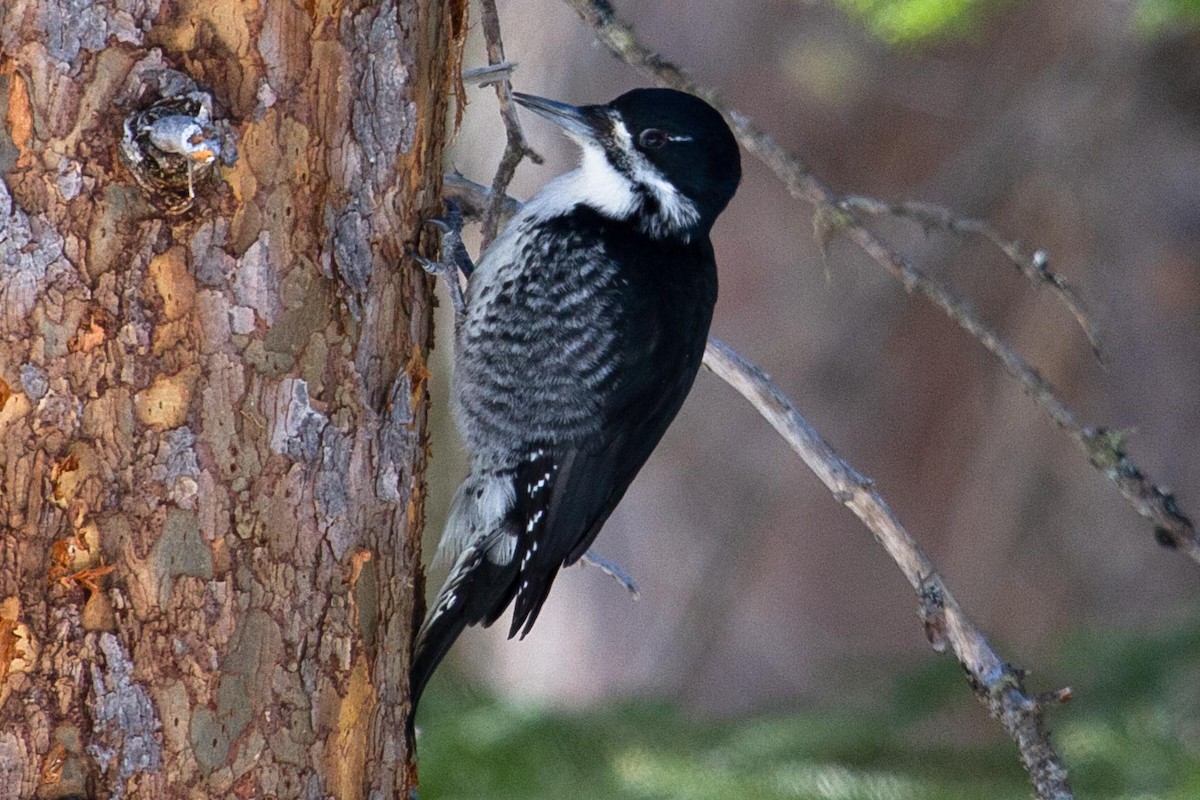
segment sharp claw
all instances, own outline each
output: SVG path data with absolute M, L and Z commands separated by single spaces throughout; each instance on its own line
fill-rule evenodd
M 458 268 L 453 264 L 429 259 L 415 252 L 410 251 L 407 255 L 426 271 L 432 275 L 449 278 L 457 275 Z
M 462 240 L 463 217 L 457 204 L 450 200 L 445 200 L 445 215 L 423 219 L 423 224 L 429 225 L 439 230 L 440 240 L 441 261 L 433 261 L 416 253 L 409 253 L 410 257 L 428 273 L 442 278 L 446 281 L 456 316 L 456 322 L 461 322 L 467 313 L 460 278 L 469 278 L 475 267 Z
M 433 261 L 413 251 L 408 251 L 407 255 L 421 267 L 426 272 L 445 281 L 450 295 L 451 303 L 454 309 L 456 321 L 460 321 L 464 318 L 466 311 L 465 299 L 459 282 L 460 266 L 451 262 Z
M 464 224 L 464 220 L 459 206 L 454 200 L 444 199 L 445 214 L 424 219 L 423 223 L 437 228 L 444 234 L 461 234 Z
M 464 277 L 469 278 L 475 266 L 463 242 L 462 235 L 464 220 L 458 204 L 447 198 L 444 202 L 445 210 L 444 215 L 423 219 L 423 223 L 439 230 L 441 256 L 443 261 L 458 268 L 456 272 L 448 267 L 441 273 L 455 277 L 460 274 Z
M 445 279 L 446 281 L 457 280 L 458 269 L 455 265 L 432 260 L 417 256 L 414 259 L 422 268 L 426 272 L 433 276 Z

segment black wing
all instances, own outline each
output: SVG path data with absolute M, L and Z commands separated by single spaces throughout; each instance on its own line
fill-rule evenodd
M 623 278 L 624 302 L 619 351 L 622 355 L 613 390 L 604 394 L 599 433 L 583 440 L 549 443 L 536 449 L 517 472 L 517 498 L 513 521 L 520 531 L 517 546 L 517 573 L 511 590 L 516 599 L 509 636 L 529 633 L 560 568 L 575 562 L 586 552 L 675 417 L 690 390 L 700 366 L 716 296 L 715 261 L 707 239 L 688 246 L 661 244 L 639 246 L 636 252 L 613 255 L 630 268 Z
M 653 241 L 581 207 L 567 219 L 557 220 L 587 245 L 562 258 L 549 276 L 550 286 L 530 286 L 538 264 L 498 292 L 490 310 L 492 326 L 458 354 L 468 384 L 487 390 L 458 396 L 472 450 L 501 448 L 517 432 L 543 428 L 543 435 L 522 441 L 519 455 L 492 475 L 511 479 L 516 500 L 501 526 L 461 552 L 444 587 L 419 634 L 411 675 L 413 709 L 434 669 L 466 625 L 492 624 L 514 603 L 510 636 L 530 631 L 560 568 L 578 560 L 587 550 L 676 415 L 692 385 L 701 363 L 717 289 L 715 263 L 708 239 L 688 244 Z M 597 255 L 620 267 L 599 294 L 579 290 Z M 494 537 L 516 536 L 513 560 L 499 565 L 485 555 Z M 567 316 L 571 330 L 546 334 L 545 321 Z M 612 362 L 613 370 L 596 370 L 596 353 Z M 533 259 L 545 253 L 534 246 L 524 254 Z M 540 310 L 555 302 L 564 304 L 545 314 Z M 548 230 L 550 236 L 561 237 L 565 231 Z

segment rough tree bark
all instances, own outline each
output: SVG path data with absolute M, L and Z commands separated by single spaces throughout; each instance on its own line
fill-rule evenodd
M 425 357 L 431 339 L 429 279 L 402 259 L 439 197 L 445 117 L 464 20 L 461 2 L 369 0 L 4 0 L 0 12 L 0 537 L 0 798 L 406 797 L 415 780 L 403 725 L 426 451 Z M 207 179 L 197 155 L 170 201 L 144 191 L 121 160 L 125 119 L 173 92 L 189 93 L 185 75 L 213 99 L 212 126 L 230 132 Z

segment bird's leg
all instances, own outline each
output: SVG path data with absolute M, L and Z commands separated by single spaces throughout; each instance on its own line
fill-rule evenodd
M 638 586 L 632 578 L 616 563 L 597 554 L 589 549 L 580 559 L 579 563 L 583 566 L 590 566 L 595 567 L 619 583 L 632 595 L 635 600 L 640 598 Z
M 426 223 L 439 229 L 441 261 L 432 261 L 414 253 L 410 255 L 428 272 L 444 279 L 449 291 L 457 322 L 461 321 L 466 312 L 462 281 L 470 277 L 475 267 L 462 239 L 463 217 L 456 203 L 450 200 L 445 200 L 446 212 L 444 216 L 427 219 Z
M 446 211 L 445 216 L 432 218 L 425 221 L 441 230 L 441 250 L 444 259 L 455 266 L 464 278 L 470 278 L 475 266 L 462 240 L 464 220 L 460 207 L 454 200 L 446 199 L 444 203 Z

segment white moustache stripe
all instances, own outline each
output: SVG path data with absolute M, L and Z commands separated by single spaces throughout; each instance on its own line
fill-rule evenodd
M 643 230 L 650 235 L 657 238 L 680 234 L 693 228 L 700 219 L 699 211 L 692 202 L 669 183 L 661 172 L 633 147 L 629 131 L 621 121 L 614 119 L 612 135 L 624 158 L 628 174 L 614 166 L 598 144 L 572 136 L 582 147 L 581 167 L 548 183 L 523 209 L 521 217 L 528 220 L 545 219 L 570 212 L 576 205 L 585 205 L 612 219 L 625 220 L 637 217 Z M 647 193 L 656 203 L 658 208 L 644 209 L 644 198 Z

